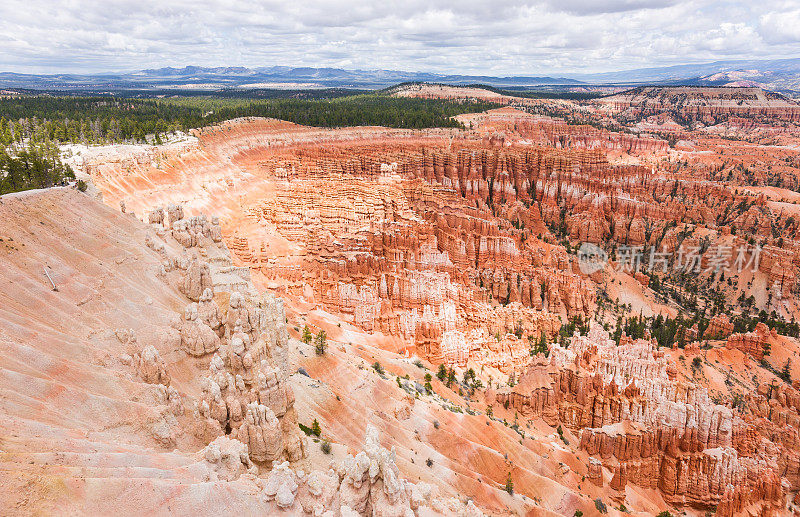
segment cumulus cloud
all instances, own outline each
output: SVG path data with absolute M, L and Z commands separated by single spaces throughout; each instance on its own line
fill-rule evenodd
M 106 0 L 100 3 L 93 0 L 8 0 L 0 3 L 0 70 L 41 73 L 119 71 L 166 66 L 311 66 L 513 75 L 529 75 L 603 71 L 733 58 L 797 57 L 800 40 L 800 11 L 796 1 L 628 0 L 392 0 L 385 2 L 359 2 L 351 0 Z

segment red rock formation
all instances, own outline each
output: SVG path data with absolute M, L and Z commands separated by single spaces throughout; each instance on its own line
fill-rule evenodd
M 152 161 L 137 155 L 124 164 L 87 165 L 111 204 L 123 200 L 136 213 L 151 213 L 158 224 L 172 225 L 169 209 L 158 211 L 168 193 L 203 186 L 192 204 L 225 215 L 225 241 L 240 264 L 256 272 L 255 280 L 346 318 L 362 329 L 399 337 L 436 362 L 445 360 L 439 348 L 446 332 L 457 331 L 465 335 L 497 320 L 497 307 L 517 302 L 527 309 L 523 320 L 552 321 L 552 316 L 587 316 L 595 309 L 594 282 L 580 273 L 573 256 L 543 241 L 563 232 L 574 242 L 613 242 L 672 252 L 701 244 L 688 230 L 700 226 L 709 231 L 712 245 L 730 242 L 730 226 L 772 236 L 769 201 L 708 179 L 640 165 L 612 165 L 609 153 L 651 153 L 664 151 L 663 140 L 639 138 L 564 123 L 508 108 L 472 117 L 473 132 L 388 130 L 376 128 L 356 128 L 328 131 L 271 120 L 245 119 L 198 131 L 199 148 L 183 148 L 173 157 L 165 156 L 158 169 L 148 169 Z M 790 300 L 800 253 L 766 245 L 758 268 L 767 273 L 775 295 Z M 184 290 L 195 300 L 207 286 L 203 272 L 192 270 Z M 177 234 L 188 242 L 209 233 L 202 224 L 185 228 L 178 222 Z M 513 370 L 518 360 L 508 347 L 491 361 Z M 503 336 L 517 323 L 503 318 L 504 325 L 491 323 L 488 331 Z M 464 362 L 466 346 L 457 345 L 460 351 L 446 361 Z M 531 333 L 552 332 L 553 323 L 541 323 Z M 490 137 L 500 131 L 505 134 L 501 147 Z M 743 237 L 733 237 L 734 247 L 747 245 Z M 704 254 L 701 266 L 708 269 L 710 253 Z M 146 181 L 131 181 L 132 170 Z M 157 185 L 143 192 L 140 184 Z
M 599 99 L 598 103 L 615 112 L 621 112 L 627 118 L 641 118 L 678 108 L 681 116 L 691 121 L 699 121 L 709 124 L 716 124 L 731 117 L 769 120 L 800 121 L 800 105 L 782 95 L 755 88 L 717 88 L 681 86 L 677 87 L 641 87 L 619 94 Z
M 765 352 L 768 348 L 770 339 L 775 337 L 775 333 L 762 323 L 758 323 L 754 331 L 746 333 L 738 333 L 730 335 L 726 343 L 726 348 L 738 349 L 754 358 L 755 360 L 760 361 L 764 358 Z
M 707 327 L 704 333 L 704 337 L 708 339 L 726 339 L 733 333 L 734 325 L 726 315 L 721 312 L 710 319 Z
M 552 347 L 549 361 L 538 359 L 531 364 L 513 388 L 493 393 L 496 401 L 526 416 L 540 416 L 551 426 L 562 425 L 582 431 L 580 445 L 592 458 L 588 466 L 591 482 L 602 486 L 602 472 L 598 473 L 598 462 L 611 472 L 610 488 L 623 492 L 627 483 L 660 490 L 665 499 L 675 504 L 703 507 L 718 506 L 728 513 L 752 504 L 775 508 L 782 506 L 787 489 L 798 483 L 797 426 L 784 438 L 775 432 L 784 424 L 797 425 L 800 397 L 795 390 L 784 386 L 764 387 L 764 391 L 748 400 L 748 412 L 769 418 L 772 424 L 757 426 L 746 422 L 729 408 L 712 402 L 705 388 L 675 382 L 668 376 L 666 359 L 650 342 L 625 340 L 617 347 L 599 327 L 593 325 L 587 337 L 574 336 L 569 349 Z

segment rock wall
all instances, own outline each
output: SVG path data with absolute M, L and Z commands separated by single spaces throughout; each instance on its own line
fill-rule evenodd
M 764 357 L 769 347 L 770 341 L 775 339 L 777 335 L 773 329 L 772 331 L 763 323 L 758 323 L 753 332 L 732 334 L 728 337 L 725 347 L 732 349 L 738 349 L 754 358 L 757 361 L 761 361 Z

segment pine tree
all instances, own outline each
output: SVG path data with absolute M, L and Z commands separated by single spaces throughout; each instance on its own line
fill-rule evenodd
M 318 437 L 321 435 L 321 427 L 317 419 L 314 419 L 312 425 L 311 430 L 312 434 L 313 434 Z
M 788 383 L 791 383 L 791 360 L 789 359 L 788 358 L 782 370 L 781 375 L 782 379 Z
M 307 344 L 311 344 L 310 343 L 313 337 L 308 325 L 305 325 L 303 330 L 302 337 L 302 341 Z
M 463 377 L 463 383 L 465 384 L 469 384 L 470 380 L 474 381 L 476 377 L 476 376 L 475 372 L 473 368 L 469 368 L 468 370 L 464 372 Z
M 448 388 L 456 381 L 456 375 L 454 369 L 450 368 L 447 374 L 447 380 L 446 384 Z
M 327 344 L 326 339 L 326 334 L 324 330 L 320 330 L 314 339 L 315 343 L 315 350 L 317 355 L 324 355 Z
M 505 487 L 505 491 L 512 495 L 513 495 L 514 491 L 514 484 L 510 470 L 508 473 L 506 482 Z
M 444 381 L 447 376 L 447 371 L 444 365 L 440 364 L 438 371 L 436 375 L 438 379 L 442 382 L 444 382 Z

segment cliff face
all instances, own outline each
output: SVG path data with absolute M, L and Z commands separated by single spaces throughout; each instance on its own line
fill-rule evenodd
M 599 104 L 627 119 L 638 119 L 669 111 L 677 112 L 681 117 L 689 121 L 698 121 L 708 124 L 715 124 L 733 117 L 760 120 L 777 120 L 793 122 L 800 121 L 800 105 L 780 95 L 757 88 L 711 88 L 682 86 L 680 87 L 641 87 L 622 93 L 600 99 Z
M 222 511 L 223 502 L 210 500 L 209 480 L 256 471 L 279 459 L 301 459 L 305 454 L 305 437 L 299 434 L 291 389 L 286 385 L 286 333 L 282 303 L 272 297 L 255 294 L 247 271 L 235 268 L 222 240 L 218 222 L 201 217 L 184 218 L 177 207 L 170 207 L 169 215 L 149 227 L 72 189 L 53 189 L 4 197 L 0 203 L 5 267 L 0 275 L 3 303 L 0 312 L 0 356 L 5 388 L 2 397 L 3 473 L 1 503 L 7 511 L 26 513 L 131 513 L 163 511 L 167 504 L 180 513 L 208 502 L 208 511 Z M 257 442 L 241 431 L 252 421 L 237 421 L 238 407 L 235 398 L 206 399 L 206 385 L 217 395 L 238 392 L 244 397 L 260 397 L 262 419 L 257 425 L 268 439 Z M 244 443 L 225 443 L 209 457 L 214 461 L 197 460 L 193 454 L 224 434 L 240 438 Z M 226 376 L 228 392 L 202 376 L 210 361 L 217 374 Z M 247 499 L 246 490 L 229 486 L 227 504 L 236 504 Z M 239 300 L 238 325 L 228 324 L 238 309 L 228 300 Z M 242 351 L 244 363 L 230 360 L 232 350 Z M 25 485 L 42 487 L 33 499 Z M 148 501 L 130 495 L 145 490 Z M 265 374 L 273 381 L 265 385 L 260 382 Z M 274 427 L 259 424 L 273 418 Z M 50 309 L 41 311 L 43 300 Z
M 496 145 L 524 141 L 558 149 L 602 149 L 606 151 L 618 151 L 638 155 L 648 153 L 662 153 L 668 150 L 668 141 L 648 136 L 639 136 L 628 133 L 613 132 L 588 125 L 569 124 L 564 120 L 538 115 L 533 115 L 522 109 L 506 107 L 480 113 L 460 115 L 457 119 L 481 135 L 485 141 Z

